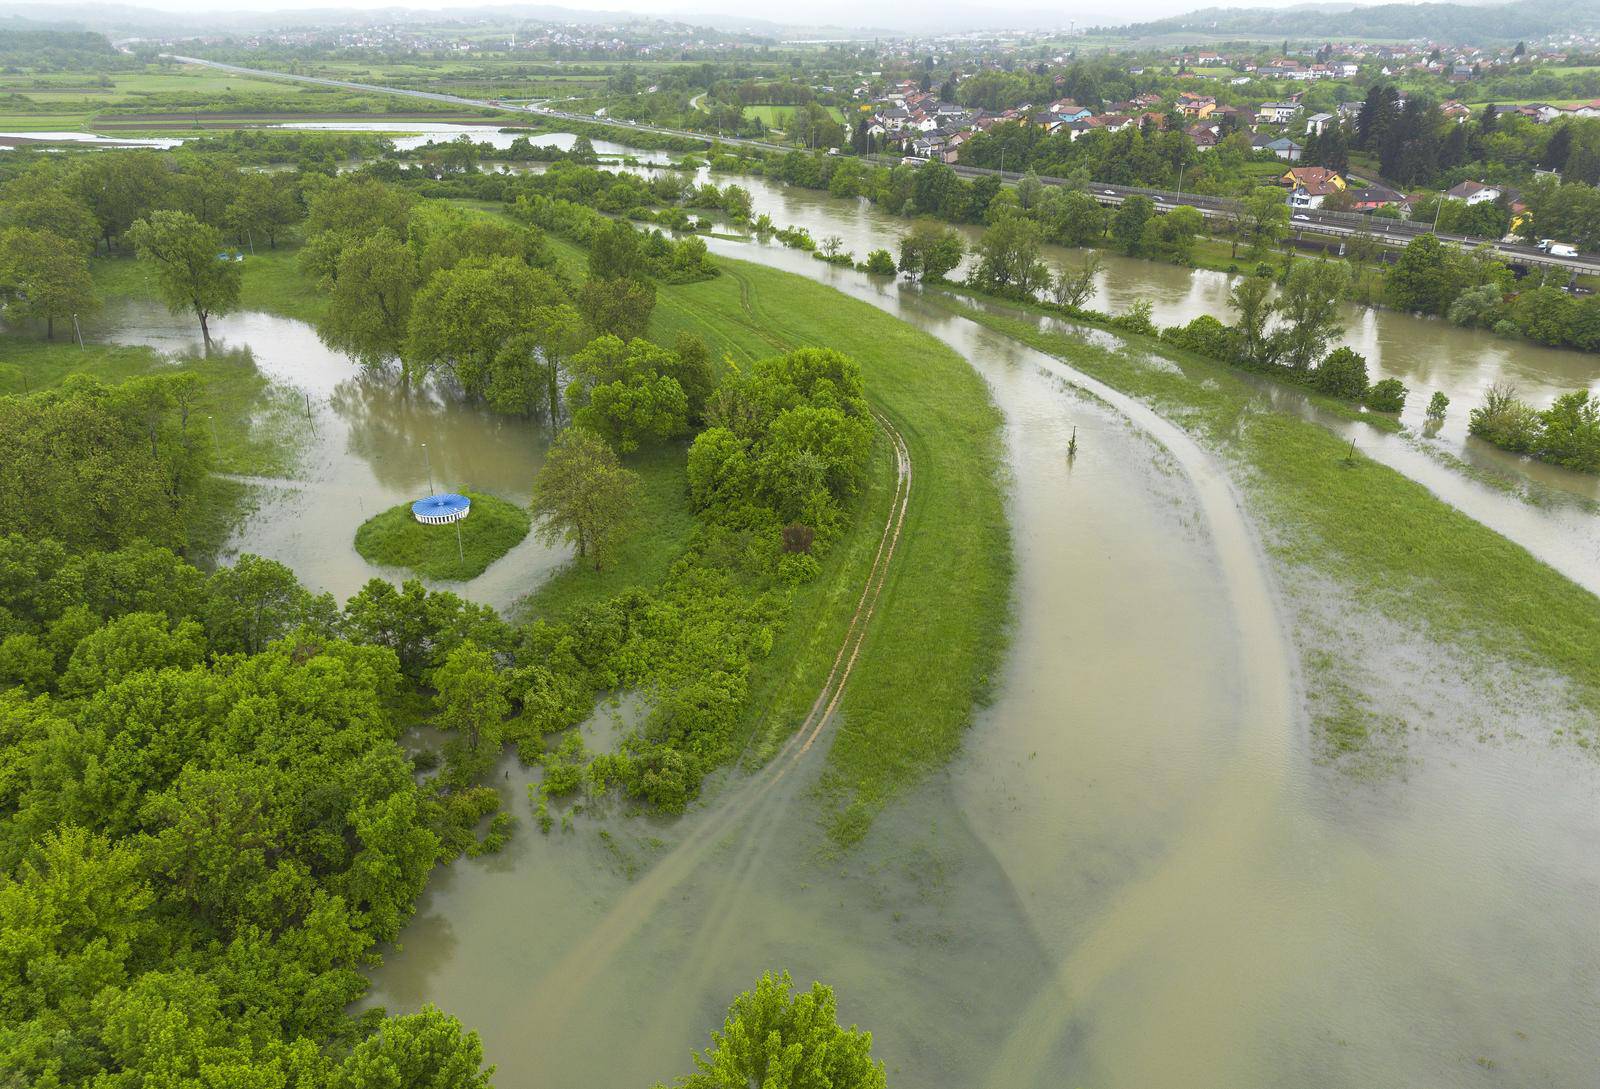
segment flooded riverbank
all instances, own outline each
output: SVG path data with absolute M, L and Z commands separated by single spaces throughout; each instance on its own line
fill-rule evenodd
M 1376 1086 L 1576 1084 L 1599 1063 L 1600 955 L 1592 941 L 1600 863 L 1590 850 L 1599 786 L 1593 767 L 1561 751 L 1509 740 L 1486 744 L 1441 725 L 1471 718 L 1492 678 L 1425 683 L 1450 657 L 1425 645 L 1389 662 L 1392 683 L 1434 702 L 1398 710 L 1415 724 L 1404 773 L 1355 780 L 1315 760 L 1283 620 L 1335 588 L 1301 587 L 1280 610 L 1267 595 L 1262 556 L 1228 511 L 1229 485 L 1170 428 L 1123 403 L 1167 448 L 1083 388 L 1118 399 L 1055 361 L 939 310 L 913 290 L 827 270 L 840 287 L 926 329 L 961 351 L 987 379 L 1006 418 L 1018 567 L 1014 648 L 994 704 L 980 716 L 958 761 L 878 819 L 863 845 L 842 859 L 830 854 L 810 818 L 803 775 L 750 800 L 736 781 L 678 824 L 578 819 L 572 831 L 521 835 L 500 859 L 459 865 L 430 886 L 404 948 L 375 973 L 372 1001 L 403 1010 L 438 1001 L 483 1033 L 487 1054 L 516 1085 L 642 1085 L 682 1070 L 731 995 L 774 966 L 837 986 L 843 1018 L 870 1027 L 893 1084 L 928 1086 Z M 1519 711 L 1527 723 L 1558 721 L 1559 701 L 1531 692 Z M 735 803 L 739 818 L 704 845 L 682 848 Z M 645 912 L 630 901 L 639 882 L 658 882 Z M 1081 453 L 1064 457 L 1074 428 Z M 774 249 L 774 262 L 808 260 Z
M 1524 398 L 1542 407 L 1564 392 L 1585 388 L 1600 394 L 1600 355 L 1557 349 L 1405 313 L 1346 304 L 1344 308 L 1345 334 L 1340 341 L 1367 356 L 1371 381 L 1397 377 L 1412 391 L 1401 419 L 1423 443 L 1497 477 L 1530 485 L 1538 502 L 1560 505 L 1575 497 L 1583 508 L 1600 499 L 1600 479 L 1511 455 L 1467 436 L 1468 414 L 1492 384 L 1514 384 Z M 865 199 L 845 199 L 756 176 L 716 174 L 701 170 L 696 182 L 736 183 L 751 190 L 755 214 L 767 213 L 778 226 L 804 226 L 818 242 L 833 235 L 860 261 L 875 247 L 898 253 L 898 241 L 913 221 L 886 213 Z M 1183 324 L 1203 314 L 1228 320 L 1231 276 L 1101 251 L 1103 266 L 1088 307 L 1120 314 L 1142 299 L 1152 304 L 1152 319 L 1160 326 Z M 1428 399 L 1436 389 L 1450 397 L 1451 407 L 1443 426 L 1422 440 Z M 1085 253 L 1047 244 L 1042 255 L 1053 268 L 1081 266 Z M 970 247 L 983 235 L 981 226 L 959 225 Z
M 526 505 L 550 438 L 544 426 L 479 409 L 432 388 L 406 390 L 390 376 L 369 376 L 346 357 L 325 347 L 307 323 L 248 310 L 212 320 L 221 348 L 248 347 L 262 375 L 303 397 L 309 417 L 295 435 L 296 472 L 284 479 L 254 480 L 258 501 L 229 538 L 221 559 L 247 551 L 287 564 L 313 592 L 330 591 L 341 603 L 374 576 L 399 581 L 410 573 L 369 563 L 354 550 L 354 535 L 362 522 L 385 509 L 428 493 L 430 474 L 435 488 L 483 491 Z M 546 545 L 531 534 L 470 584 L 434 582 L 504 611 L 569 558 L 568 548 Z M 123 302 L 103 316 L 101 340 L 150 346 L 173 354 L 201 349 L 195 323 L 155 304 Z
M 1013 650 L 958 759 L 881 815 L 860 847 L 839 857 L 818 832 L 807 792 L 822 752 L 783 778 L 731 775 L 682 821 L 584 814 L 542 836 L 529 818 L 524 770 L 508 757 L 495 780 L 523 825 L 502 854 L 447 866 L 433 876 L 413 922 L 373 976 L 371 1001 L 401 1012 L 436 1002 L 480 1033 L 501 1086 L 648 1085 L 682 1071 L 733 995 L 776 966 L 838 987 L 842 1018 L 870 1028 L 893 1085 L 928 1087 L 1368 1086 L 1583 1084 L 1600 1065 L 1600 945 L 1594 942 L 1600 859 L 1593 850 L 1600 776 L 1569 749 L 1546 744 L 1564 712 L 1558 687 L 1458 657 L 1262 555 L 1220 466 L 1172 425 L 1055 360 L 961 318 L 915 288 L 828 267 L 796 251 L 712 240 L 716 252 L 795 270 L 886 310 L 951 344 L 984 376 L 1005 416 L 1016 571 Z M 396 503 L 424 485 L 420 441 L 443 451 L 433 462 L 440 479 L 525 498 L 543 444 L 537 430 L 365 379 L 298 322 L 242 313 L 218 322 L 224 341 L 251 347 L 262 370 L 309 392 L 316 431 L 299 481 L 321 483 L 331 498 L 285 498 L 277 523 L 304 516 L 305 530 L 286 540 L 257 515 L 240 530 L 237 547 L 286 559 L 311 584 L 361 581 L 350 502 Z M 1343 664 L 1381 667 L 1369 691 L 1407 730 L 1405 759 L 1389 772 L 1359 779 L 1318 762 L 1307 730 L 1303 670 L 1290 643 L 1319 617 L 1332 623 L 1325 648 Z M 113 316 L 114 339 L 173 348 L 193 343 L 185 323 L 148 307 Z M 518 550 L 489 571 L 526 584 L 562 558 Z M 592 744 L 618 729 L 610 714 L 590 726 Z

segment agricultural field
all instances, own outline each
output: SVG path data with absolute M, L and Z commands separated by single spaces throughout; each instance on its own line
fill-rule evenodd
M 744 107 L 744 117 L 758 119 L 769 128 L 783 130 L 790 124 L 796 107 L 786 105 L 752 105 Z M 846 116 L 840 108 L 835 106 L 826 107 L 828 114 L 843 125 L 846 121 Z
M 153 63 L 138 71 L 51 73 L 47 75 L 9 75 L 0 87 L 0 132 L 84 131 L 128 135 L 179 128 L 230 128 L 282 119 L 302 119 L 308 115 L 392 116 L 397 112 L 439 120 L 468 116 L 459 108 L 434 106 L 422 100 L 403 102 L 387 95 L 359 93 L 271 79 L 247 77 L 198 66 Z

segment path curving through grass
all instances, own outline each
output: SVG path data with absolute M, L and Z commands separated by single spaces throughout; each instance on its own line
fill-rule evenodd
M 892 445 L 896 463 L 896 485 L 874 558 L 830 672 L 804 720 L 773 758 L 759 772 L 722 797 L 717 806 L 702 816 L 696 826 L 621 896 L 586 935 L 543 973 L 548 985 L 530 987 L 535 997 L 524 1012 L 529 1022 L 546 1026 L 541 1038 L 559 1043 L 563 1021 L 578 1006 L 573 997 L 607 973 L 628 942 L 652 919 L 663 902 L 692 877 L 730 833 L 745 829 L 737 847 L 745 870 L 760 853 L 760 842 L 777 827 L 792 791 L 776 789 L 804 761 L 826 729 L 836 721 L 839 704 L 857 662 L 900 541 L 911 497 L 913 472 L 910 451 L 905 439 L 885 415 L 875 411 L 873 415 Z M 712 941 L 719 932 L 717 922 L 736 907 L 742 882 L 728 885 L 704 917 L 696 942 Z

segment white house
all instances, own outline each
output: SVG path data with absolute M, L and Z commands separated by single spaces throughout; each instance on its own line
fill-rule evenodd
M 1463 201 L 1469 205 L 1494 202 L 1502 196 L 1502 188 L 1470 180 L 1460 183 L 1446 192 L 1445 196 L 1450 199 Z
M 1318 113 L 1307 118 L 1305 132 L 1309 135 L 1314 134 L 1319 136 L 1336 122 L 1334 115 L 1327 113 Z
M 1290 102 L 1268 102 L 1260 105 L 1256 115 L 1257 122 L 1267 124 L 1285 124 L 1292 120 L 1303 109 L 1298 103 Z

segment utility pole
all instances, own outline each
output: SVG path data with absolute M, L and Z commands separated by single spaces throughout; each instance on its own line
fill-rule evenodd
M 85 346 L 82 335 L 77 313 L 73 313 L 72 317 L 76 336 L 81 350 L 85 350 Z
M 426 443 L 421 444 L 425 459 L 425 465 L 428 479 L 429 497 L 434 494 L 433 478 L 431 472 L 431 461 Z

